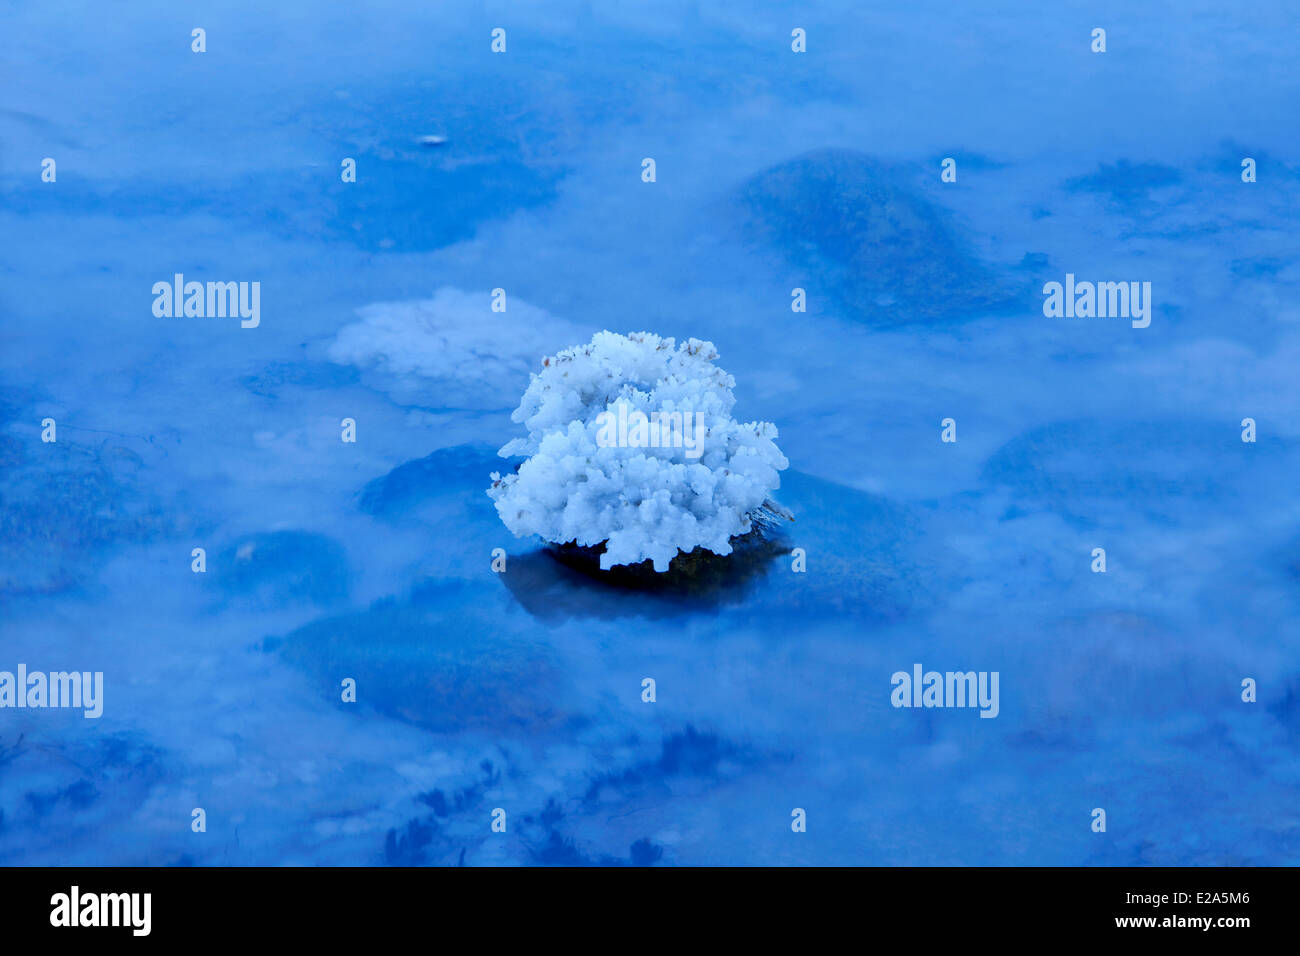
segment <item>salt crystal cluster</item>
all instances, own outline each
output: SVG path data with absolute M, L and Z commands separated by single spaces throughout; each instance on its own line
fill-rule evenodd
M 774 442 L 778 429 L 769 422 L 740 423 L 732 418 L 734 378 L 712 363 L 719 356 L 712 344 L 692 338 L 682 344 L 644 331 L 625 336 L 603 330 L 589 344 L 565 350 L 544 360 L 541 372 L 534 375 L 511 419 L 527 426 L 528 436 L 508 442 L 498 453 L 504 457 L 528 456 L 515 474 L 493 473 L 490 494 L 505 525 L 518 537 L 534 534 L 556 544 L 605 545 L 600 568 L 651 561 L 656 572 L 666 572 L 674 555 L 701 547 L 722 556 L 732 553 L 731 538 L 751 532 L 754 520 L 773 507 L 768 498 L 788 462 Z M 705 425 L 693 458 L 667 440 L 654 447 L 611 444 L 604 423 L 619 413 L 655 417 L 681 412 L 684 419 Z

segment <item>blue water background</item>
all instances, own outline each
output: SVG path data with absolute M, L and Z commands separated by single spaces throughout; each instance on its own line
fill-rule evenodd
M 0 30 L 0 668 L 103 670 L 105 714 L 0 710 L 0 862 L 11 864 L 1293 864 L 1300 861 L 1300 503 L 1299 133 L 1294 4 L 944 2 L 721 5 L 690 3 L 294 3 L 3 4 Z M 496 287 L 553 317 L 557 350 L 601 328 L 711 339 L 737 381 L 738 417 L 774 421 L 791 464 L 777 497 L 797 515 L 787 542 L 808 552 L 804 575 L 783 558 L 715 593 L 690 597 L 617 593 L 570 572 L 504 529 L 484 492 L 526 377 L 491 384 L 472 405 L 431 385 L 414 399 L 379 371 L 331 361 L 328 347 L 364 306 L 429 298 L 441 287 L 479 294 L 508 354 L 512 320 L 486 308 Z M 1082 279 L 1151 281 L 1156 308 L 1147 330 L 1120 320 L 1044 318 L 1040 286 L 1070 272 Z M 261 281 L 262 325 L 153 316 L 151 285 L 178 272 L 197 279 Z M 890 707 L 891 673 L 925 668 L 1000 672 L 1001 714 Z M 356 705 L 338 700 L 343 677 L 359 681 Z M 958 182 L 939 182 L 942 158 L 958 159 Z M 341 158 L 357 159 L 358 183 L 340 182 Z M 807 289 L 808 313 L 790 311 L 791 288 Z M 58 444 L 40 443 L 44 417 L 57 419 Z M 808 53 L 790 52 L 792 28 L 807 29 Z M 357 444 L 339 441 L 343 417 L 358 422 Z M 495 547 L 510 553 L 505 576 L 489 569 Z M 57 159 L 57 184 L 39 181 L 45 156 Z M 1096 26 L 1108 29 L 1107 53 L 1089 51 Z M 1094 547 L 1107 549 L 1107 573 L 1089 571 Z M 945 417 L 957 420 L 957 444 L 938 440 Z M 507 54 L 488 49 L 496 26 L 507 29 Z M 1240 441 L 1242 418 L 1258 421 L 1258 442 Z M 1245 156 L 1258 161 L 1258 183 L 1240 181 Z M 190 52 L 194 26 L 207 30 L 207 53 Z M 191 573 L 190 549 L 202 546 L 209 570 Z M 1258 703 L 1241 702 L 1244 677 L 1258 681 Z M 657 680 L 657 703 L 641 702 L 642 678 Z M 641 182 L 642 158 L 656 158 L 657 182 Z M 490 832 L 495 807 L 508 811 L 507 833 Z M 807 810 L 807 833 L 791 832 L 792 809 Z

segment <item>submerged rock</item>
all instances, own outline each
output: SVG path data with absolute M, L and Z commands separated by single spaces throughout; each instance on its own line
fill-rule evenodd
M 1257 447 L 1240 442 L 1236 429 L 1216 423 L 1177 420 L 1127 423 L 1116 427 L 1094 419 L 1055 421 L 1029 429 L 1003 445 L 987 459 L 980 476 L 985 483 L 1006 488 L 1014 494 L 1014 514 L 1050 511 L 1079 526 L 1124 519 L 1135 512 L 1151 520 L 1173 523 L 1201 521 L 1206 508 L 1236 511 L 1273 496 L 1282 497 L 1290 486 L 1285 461 L 1295 461 L 1295 449 L 1280 441 Z
M 499 463 L 493 448 L 485 444 L 469 443 L 436 450 L 425 457 L 408 461 L 367 483 L 360 493 L 359 506 L 366 514 L 397 520 L 419 505 L 449 495 L 463 495 L 480 491 L 482 475 Z M 480 500 L 475 493 L 472 503 L 479 504 Z
M 932 542 L 927 545 L 922 515 L 896 501 L 794 471 L 784 474 L 782 495 L 798 514 L 798 521 L 733 540 L 734 553 L 725 557 L 705 553 L 679 554 L 666 573 L 635 565 L 600 570 L 598 550 L 559 544 L 528 554 L 512 555 L 500 582 L 532 617 L 549 623 L 569 620 L 665 620 L 702 611 L 732 627 L 761 620 L 766 628 L 778 629 L 831 620 L 861 628 L 884 627 L 936 602 L 944 589 L 958 586 L 968 572 L 960 558 Z
M 1010 310 L 1019 301 L 1012 285 L 980 261 L 950 221 L 949 214 L 911 187 L 915 174 L 849 149 L 823 149 L 786 161 L 757 174 L 742 185 L 735 196 L 741 231 L 748 239 L 774 248 L 791 266 L 829 280 L 836 299 L 856 318 L 885 326 L 952 318 L 967 319 Z
M 688 552 L 679 552 L 670 562 L 667 571 L 657 571 L 650 559 L 634 564 L 615 565 L 602 571 L 601 558 L 606 545 L 584 546 L 571 542 L 547 545 L 546 550 L 563 564 L 615 587 L 699 596 L 740 586 L 749 579 L 765 572 L 770 561 L 789 549 L 778 537 L 774 518 L 761 524 L 756 518 L 756 526 L 749 533 L 731 538 L 732 553 L 720 555 L 699 546 Z
M 259 597 L 274 605 L 287 599 L 308 600 L 321 605 L 346 597 L 350 581 L 350 571 L 345 552 L 341 545 L 327 536 L 305 531 L 277 531 L 254 534 L 240 539 L 223 550 L 212 568 L 212 579 L 227 593 Z
M 174 524 L 163 512 L 157 498 L 140 478 L 142 460 L 137 453 L 110 440 L 95 448 L 60 434 L 58 442 L 46 444 L 34 440 L 26 446 L 11 436 L 0 437 L 0 586 L 0 594 L 50 594 L 79 586 L 98 571 L 99 560 L 117 546 L 148 543 Z
M 487 582 L 438 581 L 416 588 L 408 597 L 379 600 L 367 609 L 327 617 L 306 625 L 267 646 L 314 677 L 326 697 L 338 701 L 340 682 L 349 677 L 356 681 L 358 703 L 391 717 L 438 732 L 489 731 L 537 732 L 554 725 L 566 716 L 556 702 L 562 699 L 560 675 L 544 642 L 530 633 L 503 627 Z

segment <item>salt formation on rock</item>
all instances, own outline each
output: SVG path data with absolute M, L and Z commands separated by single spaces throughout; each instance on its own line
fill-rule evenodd
M 534 376 L 511 420 L 526 425 L 529 435 L 507 443 L 499 452 L 502 457 L 529 456 L 515 474 L 492 473 L 491 497 L 503 522 L 518 537 L 535 534 L 556 545 L 603 546 L 600 568 L 651 561 L 656 572 L 666 572 L 674 556 L 701 548 L 720 556 L 732 553 L 732 537 L 746 535 L 777 515 L 789 516 L 767 496 L 779 486 L 779 472 L 789 464 L 775 443 L 777 428 L 769 422 L 740 423 L 732 418 L 734 377 L 711 363 L 719 356 L 712 344 L 692 338 L 678 346 L 674 339 L 643 332 L 626 336 L 606 331 L 597 333 L 589 344 L 567 349 L 543 361 L 542 371 Z M 693 449 L 660 437 L 671 432 L 630 428 L 614 442 L 610 421 L 639 421 L 638 413 L 663 422 L 680 413 Z M 694 421 L 704 426 L 699 434 L 692 433 Z
M 327 352 L 334 363 L 356 366 L 398 402 L 442 408 L 473 409 L 496 409 L 505 404 L 501 396 L 513 394 L 527 379 L 536 357 L 591 331 L 558 318 L 515 297 L 510 300 L 507 311 L 487 313 L 491 296 L 487 291 L 472 293 L 451 287 L 441 287 L 431 300 L 379 303 L 359 309 L 360 321 L 343 327 Z

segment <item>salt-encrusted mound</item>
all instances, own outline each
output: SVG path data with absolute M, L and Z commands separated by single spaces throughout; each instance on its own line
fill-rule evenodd
M 490 292 L 471 293 L 444 286 L 430 300 L 379 303 L 359 309 L 360 321 L 344 327 L 327 351 L 332 362 L 360 367 L 372 381 L 399 402 L 440 408 L 498 409 L 525 381 L 538 356 L 588 333 L 589 329 L 572 324 L 514 297 L 505 312 L 490 312 Z
M 656 572 L 666 572 L 676 554 L 702 548 L 722 556 L 732 553 L 731 538 L 749 533 L 760 515 L 780 508 L 768 500 L 788 462 L 774 442 L 778 430 L 770 422 L 739 423 L 732 418 L 734 378 L 711 363 L 719 356 L 711 343 L 691 339 L 677 347 L 674 340 L 643 332 L 625 336 L 606 331 L 597 333 L 588 345 L 568 349 L 544 360 L 541 374 L 535 374 L 511 420 L 527 425 L 528 435 L 502 447 L 501 456 L 530 455 L 514 475 L 493 473 L 490 494 L 504 523 L 518 537 L 535 534 L 552 543 L 582 547 L 603 546 L 600 568 L 651 561 Z M 625 421 L 639 412 L 647 416 L 681 413 L 684 422 L 703 425 L 698 434 L 688 427 L 683 445 L 662 440 L 656 448 L 610 442 L 607 414 Z

